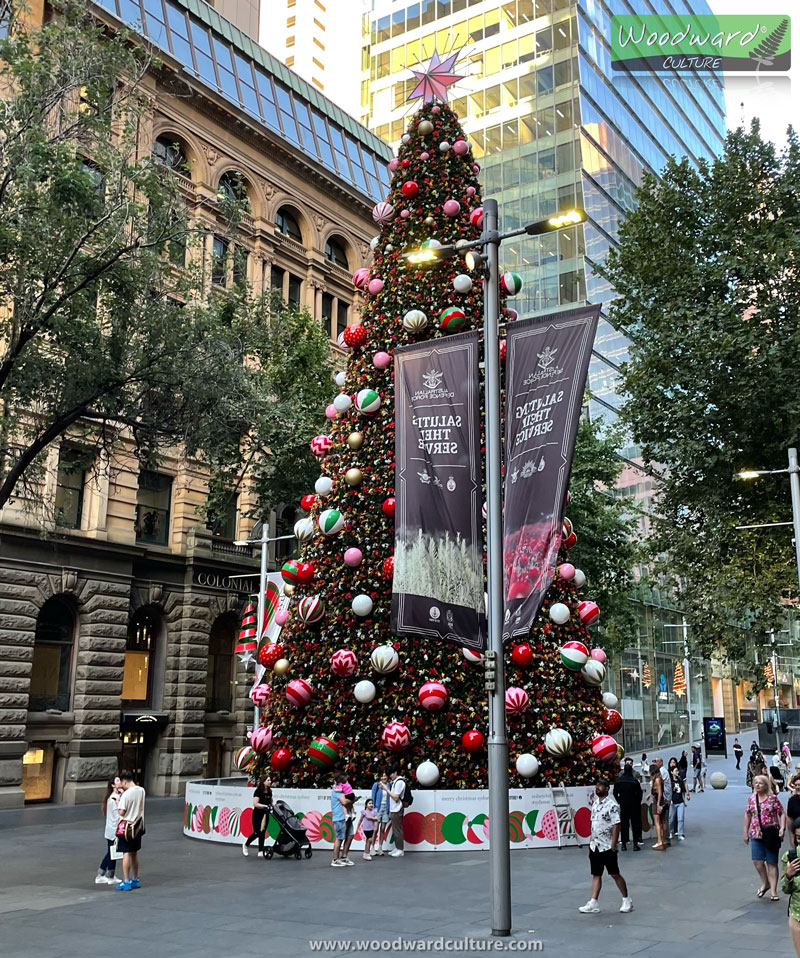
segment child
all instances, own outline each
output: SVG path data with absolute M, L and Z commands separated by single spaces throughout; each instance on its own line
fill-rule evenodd
M 371 798 L 366 800 L 365 807 L 361 814 L 357 830 L 363 826 L 363 830 L 365 838 L 365 845 L 363 857 L 364 860 L 371 861 L 372 857 L 370 853 L 377 821 L 377 813 L 376 813 L 373 800 Z

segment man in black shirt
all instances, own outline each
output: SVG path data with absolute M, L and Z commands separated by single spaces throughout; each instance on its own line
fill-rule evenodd
M 737 738 L 736 738 L 733 745 L 733 749 L 736 760 L 736 769 L 739 770 L 740 768 L 740 762 L 742 758 L 743 754 L 743 749 Z
M 642 828 L 641 811 L 642 789 L 640 784 L 634 776 L 632 758 L 625 758 L 624 767 L 613 787 L 613 796 L 619 805 L 622 843 L 622 849 L 626 852 L 629 835 L 629 828 L 632 828 L 634 849 L 639 852 L 642 839 Z

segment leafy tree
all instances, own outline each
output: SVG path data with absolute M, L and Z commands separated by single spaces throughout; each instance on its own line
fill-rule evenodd
M 658 465 L 665 475 L 660 495 L 654 549 L 667 557 L 662 566 L 676 581 L 701 652 L 721 649 L 737 659 L 745 656 L 746 627 L 761 637 L 785 620 L 786 602 L 797 600 L 798 580 L 790 533 L 783 527 L 740 531 L 737 526 L 790 520 L 792 512 L 786 476 L 771 476 L 747 483 L 736 475 L 745 468 L 785 468 L 788 448 L 800 439 L 800 397 L 795 378 L 800 347 L 797 307 L 800 296 L 800 142 L 791 128 L 785 149 L 762 140 L 756 121 L 750 129 L 730 132 L 720 158 L 694 166 L 686 159 L 670 161 L 660 179 L 645 176 L 636 207 L 620 230 L 620 247 L 611 253 L 603 271 L 620 295 L 611 306 L 611 322 L 631 339 L 630 360 L 624 365 L 625 416 L 646 460 Z
M 306 312 L 293 312 L 271 297 L 252 299 L 245 288 L 207 292 L 209 264 L 202 253 L 203 224 L 195 226 L 170 169 L 142 151 L 140 128 L 147 109 L 140 82 L 154 63 L 129 34 L 108 35 L 86 16 L 84 5 L 67 0 L 52 21 L 33 28 L 22 19 L 10 23 L 0 41 L 0 88 L 9 91 L 0 119 L 0 508 L 14 496 L 36 495 L 47 448 L 65 436 L 79 441 L 88 462 L 100 463 L 119 441 L 132 442 L 140 459 L 152 463 L 167 446 L 182 446 L 188 455 L 200 455 L 213 467 L 217 492 L 241 481 L 245 467 L 256 478 L 261 509 L 305 487 L 314 460 L 307 448 L 306 410 L 322 405 L 330 388 L 326 336 Z M 238 214 L 236 196 L 220 198 L 220 210 L 234 233 Z

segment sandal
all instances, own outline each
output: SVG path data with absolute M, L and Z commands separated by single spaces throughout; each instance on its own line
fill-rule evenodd
M 762 898 L 766 893 L 769 889 L 767 888 L 760 888 L 757 892 L 757 898 Z
M 770 896 L 770 901 L 780 901 L 780 897 L 778 896 Z

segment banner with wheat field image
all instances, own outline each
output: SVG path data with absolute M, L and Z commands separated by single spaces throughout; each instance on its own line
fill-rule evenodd
M 395 393 L 396 503 L 394 568 L 392 592 L 392 630 L 395 635 L 432 638 L 480 651 L 485 648 L 486 632 L 483 559 L 478 348 L 478 333 L 474 331 L 435 341 L 395 349 Z

